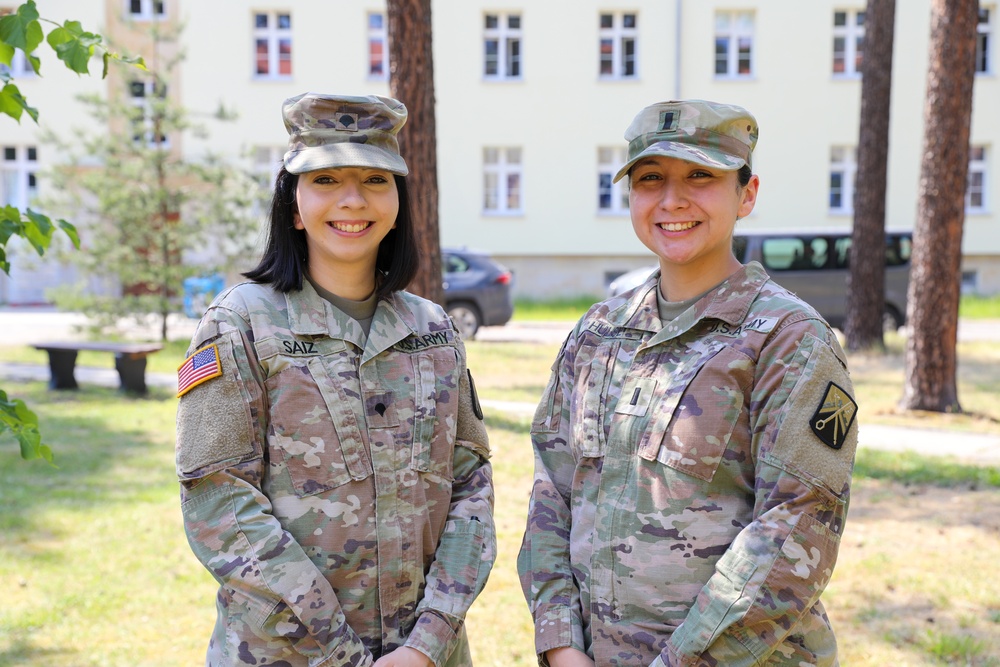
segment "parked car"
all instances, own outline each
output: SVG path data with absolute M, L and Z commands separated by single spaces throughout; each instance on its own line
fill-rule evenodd
M 447 311 L 454 321 L 463 338 L 472 339 L 481 326 L 498 326 L 508 323 L 513 313 L 513 273 L 485 253 L 466 249 L 442 248 L 443 285 Z
M 834 327 L 843 329 L 846 318 L 847 287 L 852 236 L 849 231 L 822 231 L 738 232 L 733 239 L 734 254 L 742 262 L 757 261 L 762 264 L 774 281 L 793 292 L 816 309 Z M 908 231 L 886 231 L 885 305 L 882 319 L 886 330 L 894 330 L 904 325 L 910 264 L 912 233 Z M 613 281 L 608 290 L 610 296 L 620 294 L 643 283 L 657 266 L 648 266 L 624 274 Z

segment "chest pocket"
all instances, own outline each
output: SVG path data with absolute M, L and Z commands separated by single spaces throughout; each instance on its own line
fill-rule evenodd
M 620 346 L 618 340 L 593 348 L 593 355 L 589 362 L 576 366 L 575 388 L 572 394 L 571 407 L 573 447 L 579 457 L 603 457 L 606 449 L 609 423 L 606 418 L 607 391 L 611 377 L 611 369 Z
M 391 447 L 394 452 L 410 452 L 408 457 L 398 459 L 400 465 L 407 465 L 413 470 L 436 475 L 450 481 L 453 473 L 453 458 L 459 399 L 459 368 L 457 351 L 451 346 L 441 346 L 410 353 L 393 350 L 375 360 L 376 377 L 363 379 L 366 415 L 373 449 Z
M 711 482 L 727 448 L 734 428 L 744 408 L 745 394 L 752 381 L 753 365 L 751 360 L 734 348 L 720 344 L 707 350 L 703 355 L 676 369 L 669 379 L 664 391 L 654 402 L 653 415 L 639 445 L 639 456 L 648 461 L 656 461 L 684 473 Z
M 268 370 L 266 384 L 270 404 L 271 432 L 269 439 L 272 462 L 282 460 L 287 469 L 296 495 L 305 496 L 327 491 L 352 481 L 367 478 L 373 470 L 362 435 L 363 422 L 360 389 L 354 354 L 341 341 L 329 340 L 315 341 L 305 348 L 307 353 L 293 356 L 284 354 L 283 340 L 272 346 L 266 339 L 258 344 L 258 351 L 265 353 L 274 349 L 278 353 L 262 359 Z

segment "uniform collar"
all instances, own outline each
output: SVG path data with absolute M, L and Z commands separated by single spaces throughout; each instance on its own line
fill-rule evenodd
M 290 331 L 295 335 L 314 336 L 324 336 L 351 342 L 364 351 L 363 363 L 416 331 L 416 323 L 412 313 L 402 305 L 399 294 L 394 293 L 386 299 L 380 299 L 375 311 L 367 339 L 361 326 L 352 318 L 319 295 L 308 281 L 303 281 L 302 289 L 285 293 Z
M 729 324 L 738 325 L 744 321 L 752 304 L 769 277 L 761 265 L 756 262 L 750 262 L 737 271 L 664 328 L 659 317 L 656 292 L 660 276 L 660 269 L 655 270 L 643 285 L 637 289 L 630 298 L 612 309 L 607 315 L 611 324 L 654 333 L 654 338 L 647 344 L 652 344 L 673 338 L 687 331 L 702 319 L 717 319 Z

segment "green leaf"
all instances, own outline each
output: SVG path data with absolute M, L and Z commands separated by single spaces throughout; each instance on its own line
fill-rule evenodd
M 39 213 L 34 212 L 29 209 L 27 213 L 28 219 L 22 221 L 22 236 L 29 241 L 39 255 L 43 255 L 46 249 L 49 247 L 54 228 L 49 218 Z
M 74 225 L 63 219 L 59 219 L 57 222 L 59 228 L 63 230 L 70 239 L 76 249 L 80 249 L 80 240 L 78 232 Z
M 26 57 L 27 61 L 31 64 L 33 71 L 40 76 L 41 62 L 40 58 L 30 54 L 29 53 Z
M 21 117 L 22 113 L 27 112 L 32 119 L 37 123 L 38 113 L 37 109 L 28 106 L 26 99 L 22 96 L 16 85 L 12 83 L 7 83 L 0 91 L 0 112 L 12 117 L 19 122 Z
M 0 42 L 0 63 L 9 66 L 11 65 L 15 50 L 12 46 L 4 42 Z
M 17 8 L 17 12 L 6 16 L 0 19 L 0 40 L 11 46 L 19 48 L 28 53 L 34 51 L 40 43 L 42 38 L 42 29 L 38 22 L 39 15 L 37 11 L 33 0 L 29 0 Z
M 6 261 L 6 256 L 4 248 L 0 245 L 0 268 L 5 274 L 9 275 L 10 271 L 10 263 Z
M 64 62 L 68 68 L 80 74 L 89 73 L 89 61 L 93 54 L 95 47 L 101 44 L 102 39 L 101 35 L 84 31 L 81 24 L 76 21 L 66 21 L 62 26 L 51 31 L 47 39 L 51 47 L 56 51 L 58 58 Z

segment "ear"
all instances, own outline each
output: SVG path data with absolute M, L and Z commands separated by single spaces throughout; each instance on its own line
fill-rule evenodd
M 302 230 L 304 229 L 304 225 L 302 222 L 301 217 L 296 206 L 293 215 L 293 225 L 295 229 Z
M 739 218 L 744 218 L 751 213 L 755 205 L 759 187 L 759 177 L 754 173 L 746 186 L 742 188 L 742 192 L 740 193 L 741 201 L 737 216 Z

